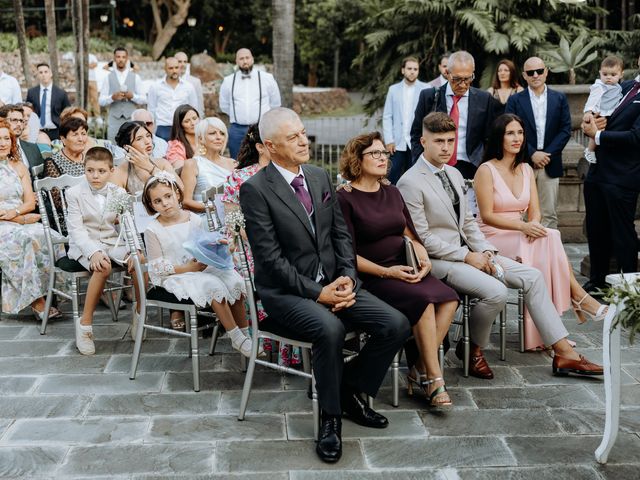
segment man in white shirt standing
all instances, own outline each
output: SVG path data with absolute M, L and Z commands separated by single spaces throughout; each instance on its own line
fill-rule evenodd
M 146 103 L 146 98 L 142 90 L 142 79 L 130 69 L 128 53 L 125 48 L 119 47 L 114 50 L 114 68 L 104 80 L 100 90 L 99 104 L 103 107 L 109 107 L 107 137 L 110 141 L 114 142 L 116 135 L 121 125 L 127 121 L 137 106 Z
M 90 115 L 96 116 L 100 116 L 100 110 L 98 89 L 96 72 L 98 64 L 98 60 L 96 56 L 90 53 L 88 56 L 88 65 L 89 69 L 88 78 L 88 89 L 89 111 Z
M 3 72 L 0 65 L 0 106 L 12 104 L 16 104 L 22 102 L 22 98 L 21 89 L 17 79 Z
M 71 105 L 66 92 L 59 87 L 53 84 L 53 76 L 49 65 L 45 63 L 41 63 L 37 65 L 37 76 L 39 81 L 39 85 L 29 89 L 27 93 L 27 97 L 26 101 L 32 103 L 34 107 L 34 112 L 39 116 L 40 124 L 40 130 L 47 134 L 51 140 L 59 139 L 58 130 L 60 123 L 60 115 L 64 109 Z
M 383 131 L 386 148 L 391 154 L 391 167 L 388 177 L 391 183 L 395 184 L 404 172 L 410 168 L 412 163 L 410 130 L 413 122 L 415 109 L 418 101 L 420 91 L 429 86 L 418 79 L 419 69 L 419 60 L 414 57 L 406 57 L 402 63 L 401 73 L 404 77 L 402 81 L 390 86 L 386 98 L 383 114 Z
M 219 102 L 220 110 L 229 116 L 230 123 L 228 144 L 231 157 L 236 158 L 240 144 L 250 125 L 258 123 L 262 115 L 268 111 L 281 105 L 281 100 L 278 86 L 273 76 L 266 72 L 254 69 L 254 59 L 250 50 L 241 47 L 236 54 L 236 63 L 238 70 L 224 79 L 220 89 Z
M 196 108 L 201 118 L 205 117 L 203 93 L 201 79 L 190 74 L 190 66 L 187 54 L 183 52 L 177 52 L 175 57 L 179 64 L 180 68 L 180 76 L 191 84 L 194 88 L 198 102 Z
M 524 64 L 523 75 L 528 84 L 528 88 L 510 97 L 505 108 L 505 113 L 512 113 L 517 115 L 523 120 L 528 151 L 534 169 L 542 218 L 541 222 L 545 227 L 557 229 L 558 223 L 557 208 L 559 185 L 559 178 L 563 175 L 562 152 L 571 136 L 571 117 L 566 94 L 547 88 L 546 83 L 548 71 L 542 59 L 537 57 L 530 57 Z
M 154 116 L 157 126 L 156 135 L 164 140 L 169 141 L 174 112 L 179 105 L 188 104 L 197 110 L 198 104 L 195 90 L 189 82 L 180 76 L 180 66 L 178 60 L 174 57 L 168 57 L 165 61 L 165 77 L 157 81 L 151 88 L 148 95 L 148 104 L 147 109 Z

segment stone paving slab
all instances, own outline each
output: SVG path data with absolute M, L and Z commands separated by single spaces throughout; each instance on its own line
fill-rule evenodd
M 109 360 L 109 356 L 95 355 L 87 358 L 77 355 L 75 356 L 37 356 L 29 358 L 0 358 L 0 371 L 3 375 L 22 374 L 26 372 L 37 375 L 76 373 L 103 373 Z
M 107 394 L 116 391 L 121 393 L 142 392 L 159 392 L 165 375 L 164 373 L 143 373 L 137 375 L 134 380 L 129 380 L 128 375 L 118 374 L 97 374 L 75 375 L 47 375 L 37 390 L 41 393 L 75 393 L 79 394 L 88 393 L 98 393 Z
M 33 478 L 37 476 L 51 475 L 51 472 L 55 470 L 62 461 L 68 449 L 64 447 L 56 447 L 52 446 L 48 447 L 13 446 L 9 447 L 5 446 L 0 446 L 0 478 L 18 477 L 19 478 Z
M 46 356 L 58 354 L 66 348 L 69 342 L 58 340 L 37 342 L 22 340 L 4 340 L 0 342 L 0 357 L 17 357 Z
M 39 380 L 37 377 L 17 376 L 9 376 L 11 377 L 0 376 L 0 395 L 7 395 L 22 394 L 30 391 Z
M 148 355 L 144 350 L 138 362 L 137 372 L 156 372 L 160 371 L 175 372 L 192 372 L 192 360 L 186 353 L 182 355 Z M 106 373 L 129 373 L 131 366 L 131 355 L 113 355 L 105 369 Z M 222 371 L 222 356 L 214 356 L 204 355 L 199 357 L 200 371 Z
M 497 469 L 493 468 L 489 469 L 458 469 L 456 478 L 460 480 L 562 480 L 566 479 L 577 480 L 601 480 L 598 474 L 592 467 L 582 466 L 559 466 L 545 467 L 537 466 L 533 468 L 505 468 Z M 630 477 L 620 477 L 619 480 L 623 478 L 632 478 Z
M 469 390 L 474 402 L 481 408 L 523 409 L 540 408 L 578 408 L 603 406 L 602 402 L 594 392 L 584 385 L 569 385 L 545 386 L 514 388 L 490 389 L 473 388 Z
M 351 471 L 331 472 L 309 471 L 290 471 L 290 480 L 444 480 L 447 478 L 440 471 L 430 470 L 418 470 L 413 469 L 409 470 L 398 470 L 368 471 Z
M 82 415 L 91 401 L 91 397 L 87 396 L 69 395 L 54 395 L 40 396 L 18 395 L 12 396 L 4 395 L 0 397 L 0 418 L 16 419 L 21 418 L 44 418 L 67 417 L 76 417 Z
M 396 438 L 405 437 L 426 437 L 430 434 L 416 412 L 404 411 L 390 411 L 385 413 L 389 421 L 389 427 L 382 429 L 365 428 L 345 418 L 342 424 L 342 435 L 343 439 L 387 438 L 395 440 Z M 313 418 L 311 414 L 287 414 L 287 438 L 292 440 L 303 439 L 313 439 Z
M 205 415 L 218 413 L 218 406 L 221 396 L 221 392 L 207 392 L 203 394 L 193 392 L 176 394 L 166 393 L 158 394 L 152 393 L 113 395 L 95 395 L 86 414 L 90 416 L 103 416 L 108 417 L 126 415 L 152 416 L 163 415 Z
M 564 409 L 554 410 L 550 412 L 555 421 L 561 426 L 564 431 L 570 434 L 598 434 L 602 435 L 604 431 L 605 417 L 603 408 L 595 410 L 591 409 L 574 410 Z M 620 432 L 634 433 L 636 434 L 640 433 L 640 406 L 636 407 L 637 408 L 621 410 L 619 420 Z

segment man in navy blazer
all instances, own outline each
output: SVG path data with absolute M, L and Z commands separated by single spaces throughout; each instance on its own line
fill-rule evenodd
M 458 117 L 455 156 L 448 165 L 454 165 L 462 174 L 465 179 L 472 179 L 482 159 L 485 143 L 496 114 L 497 102 L 489 93 L 470 86 L 474 79 L 475 63 L 473 58 L 467 51 L 458 51 L 449 56 L 447 68 L 447 83 L 438 88 L 429 88 L 421 91 L 415 112 L 411 133 L 411 149 L 414 163 L 424 150 L 419 140 L 422 135 L 422 122 L 425 116 L 433 111 L 439 111 L 449 114 L 455 120 L 454 103 L 458 112 Z
M 38 86 L 33 87 L 28 90 L 26 101 L 33 104 L 35 113 L 40 117 L 40 122 L 41 130 L 45 132 L 51 140 L 59 139 L 59 135 L 60 113 L 67 107 L 71 105 L 66 92 L 52 83 L 52 73 L 48 64 L 44 63 L 37 64 L 37 75 L 40 82 Z
M 557 201 L 559 185 L 559 177 L 563 176 L 562 151 L 571 137 L 571 119 L 568 102 L 565 94 L 551 89 L 546 86 L 548 71 L 542 59 L 533 56 L 525 62 L 523 75 L 528 84 L 528 88 L 510 97 L 504 112 L 517 115 L 523 120 L 529 155 L 535 173 L 543 225 L 549 228 L 557 228 Z
M 391 154 L 391 167 L 388 177 L 391 183 L 395 184 L 403 173 L 411 167 L 413 163 L 411 153 L 410 131 L 413 122 L 413 118 L 420 92 L 429 85 L 417 79 L 419 72 L 419 63 L 416 57 L 407 57 L 403 59 L 401 71 L 403 80 L 389 87 L 383 111 L 383 135 L 386 148 Z
M 638 241 L 634 226 L 634 219 L 640 184 L 640 74 L 635 79 L 622 84 L 623 99 L 608 119 L 601 118 L 596 119 L 590 114 L 586 113 L 582 126 L 585 135 L 595 139 L 597 163 L 591 165 L 584 184 L 584 193 L 586 212 L 586 226 L 591 266 L 590 279 L 585 286 L 585 290 L 590 291 L 605 286 L 605 278 L 609 271 L 610 256 L 614 252 L 617 262 L 616 271 L 631 272 L 637 271 Z

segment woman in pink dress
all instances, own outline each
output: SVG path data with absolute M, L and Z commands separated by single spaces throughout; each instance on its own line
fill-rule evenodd
M 602 321 L 607 308 L 585 292 L 576 279 L 563 247 L 559 230 L 546 228 L 540 224 L 541 216 L 535 178 L 532 167 L 527 163 L 526 143 L 523 124 L 520 118 L 511 114 L 504 114 L 497 118 L 493 126 L 483 161 L 475 176 L 474 183 L 479 209 L 479 225 L 486 237 L 503 255 L 540 270 L 543 274 L 553 302 L 560 315 L 572 305 L 581 324 L 588 318 Z M 525 313 L 525 348 L 529 350 L 544 346 L 539 334 L 530 316 Z

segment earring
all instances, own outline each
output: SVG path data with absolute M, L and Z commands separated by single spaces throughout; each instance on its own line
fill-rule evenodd
M 202 156 L 206 155 L 207 151 L 206 147 L 204 145 L 200 145 L 198 148 L 198 153 L 201 157 Z

